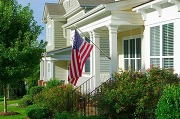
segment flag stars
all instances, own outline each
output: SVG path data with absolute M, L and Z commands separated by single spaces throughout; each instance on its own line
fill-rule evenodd
M 75 35 L 73 45 L 73 49 L 79 49 L 79 48 L 81 45 L 83 41 L 83 40 L 77 31 L 76 29 L 75 31 Z

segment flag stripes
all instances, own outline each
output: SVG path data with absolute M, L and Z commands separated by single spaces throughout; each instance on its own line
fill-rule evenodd
M 75 29 L 75 33 L 73 45 L 71 57 L 71 60 L 69 68 L 68 77 L 68 81 L 74 85 L 76 85 L 77 82 L 80 76 L 81 77 L 82 75 L 83 67 L 87 59 L 88 58 L 93 47 L 93 45 L 92 45 L 86 41 L 82 39 L 77 31 Z

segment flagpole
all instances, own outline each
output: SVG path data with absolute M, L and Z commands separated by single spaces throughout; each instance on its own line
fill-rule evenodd
M 84 34 L 76 25 L 74 25 L 81 33 L 81 34 L 87 38 L 88 38 L 89 41 L 97 48 L 110 60 L 112 59 L 104 53 L 97 45 Z

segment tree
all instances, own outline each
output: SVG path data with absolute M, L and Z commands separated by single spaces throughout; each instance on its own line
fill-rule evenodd
M 18 4 L 16 0 L 0 0 L 0 80 L 3 84 L 4 96 L 4 112 L 7 112 L 6 91 L 7 93 L 7 84 L 9 84 L 25 78 L 31 76 L 34 70 L 39 62 L 41 58 L 41 54 L 44 50 L 45 44 L 43 41 L 39 42 L 36 40 L 38 36 L 41 32 L 43 28 L 41 26 L 37 25 L 37 23 L 34 19 L 33 15 L 33 11 L 29 8 L 30 5 L 27 6 L 23 8 L 22 6 Z

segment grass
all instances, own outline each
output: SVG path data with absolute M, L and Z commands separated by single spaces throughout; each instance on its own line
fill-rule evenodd
M 3 101 L 3 96 L 0 96 L 0 101 Z
M 9 100 L 8 102 L 7 100 L 8 108 L 7 106 L 8 110 L 7 108 L 8 112 L 12 112 L 10 111 L 15 112 L 21 113 L 20 114 L 11 116 L 0 116 L 0 119 L 22 119 L 26 117 L 27 117 L 25 112 L 25 108 L 22 108 L 17 106 L 13 106 L 10 104 L 16 104 L 21 100 Z M 3 99 L 0 95 L 0 112 L 3 112 L 4 108 L 4 104 Z

